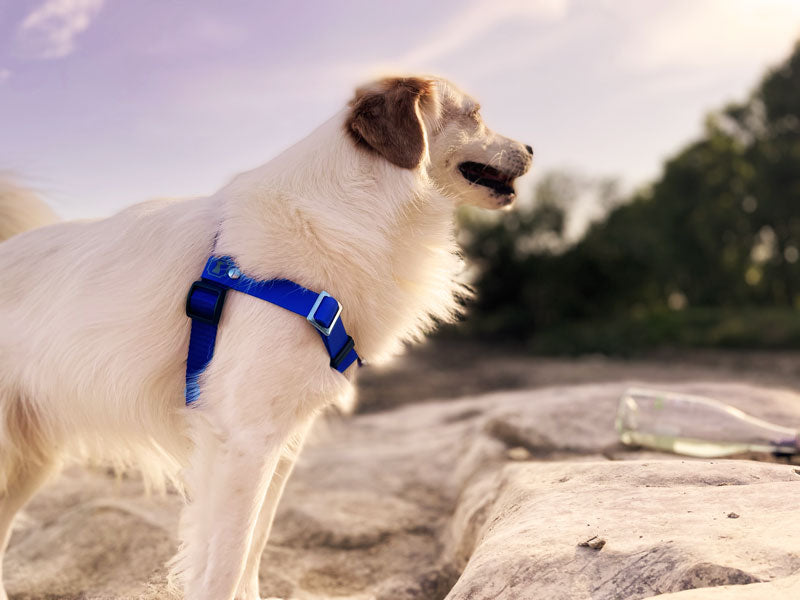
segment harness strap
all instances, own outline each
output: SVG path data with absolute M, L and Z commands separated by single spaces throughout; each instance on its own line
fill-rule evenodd
M 356 361 L 361 362 L 354 348 L 354 340 L 347 334 L 340 317 L 342 308 L 338 301 L 325 291 L 317 293 L 286 279 L 257 280 L 244 275 L 230 256 L 211 256 L 207 261 L 200 280 L 194 282 L 187 297 L 186 313 L 192 320 L 186 374 L 186 405 L 193 403 L 199 396 L 198 379 L 213 357 L 218 325 L 227 290 L 231 289 L 269 302 L 303 317 L 317 330 L 331 359 L 330 366 L 342 373 Z

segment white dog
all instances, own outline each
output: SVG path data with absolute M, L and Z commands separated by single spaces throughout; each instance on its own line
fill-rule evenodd
M 66 457 L 103 457 L 140 468 L 153 482 L 166 477 L 184 483 L 188 501 L 181 518 L 181 548 L 172 566 L 188 600 L 259 599 L 258 567 L 281 493 L 305 434 L 317 414 L 329 404 L 351 405 L 356 365 L 341 373 L 332 368 L 318 333 L 304 319 L 277 306 L 242 293 L 229 292 L 221 318 L 214 357 L 200 379 L 200 399 L 188 407 L 183 400 L 190 322 L 184 311 L 187 292 L 211 254 L 233 256 L 244 274 L 256 279 L 288 278 L 314 291 L 327 290 L 342 306 L 341 318 L 360 356 L 374 364 L 385 360 L 440 322 L 450 321 L 458 311 L 460 261 L 453 237 L 453 208 L 459 201 L 492 209 L 509 205 L 514 199 L 513 180 L 529 170 L 532 148 L 490 132 L 482 123 L 477 103 L 442 78 L 386 78 L 358 90 L 350 105 L 302 141 L 262 167 L 240 175 L 211 197 L 184 201 L 155 201 L 139 204 L 105 220 L 57 224 L 16 235 L 0 246 L 0 543 L 7 546 L 13 516 Z

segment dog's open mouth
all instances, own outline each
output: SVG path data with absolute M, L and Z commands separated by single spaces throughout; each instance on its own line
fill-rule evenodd
M 513 186 L 514 176 L 504 173 L 488 165 L 470 161 L 461 163 L 458 167 L 463 177 L 472 183 L 486 187 L 502 195 L 513 195 L 515 192 Z

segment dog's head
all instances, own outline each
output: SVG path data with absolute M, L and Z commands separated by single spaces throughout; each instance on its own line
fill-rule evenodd
M 409 169 L 425 167 L 434 183 L 446 194 L 454 197 L 460 202 L 488 208 L 500 208 L 511 204 L 515 198 L 514 181 L 531 167 L 533 148 L 495 133 L 486 127 L 481 118 L 477 102 L 447 81 L 439 78 L 406 77 L 382 79 L 357 90 L 346 124 L 347 130 L 359 147 L 379 155 L 399 167 Z

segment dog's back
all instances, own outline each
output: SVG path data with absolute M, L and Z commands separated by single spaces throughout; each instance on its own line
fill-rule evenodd
M 158 440 L 160 451 L 167 450 L 164 440 L 180 442 L 180 430 L 170 415 L 178 405 L 164 398 L 180 400 L 188 327 L 182 309 L 186 289 L 201 270 L 213 232 L 215 212 L 208 210 L 209 200 L 177 202 L 153 201 L 134 206 L 112 217 L 97 221 L 63 222 L 37 227 L 25 192 L 0 196 L 6 212 L 16 215 L 14 235 L 0 245 L 0 361 L 0 492 L 14 475 L 8 461 L 37 447 L 90 455 L 105 454 L 110 460 L 127 462 L 130 456 L 139 456 L 139 467 L 148 468 L 147 444 L 163 430 L 171 431 Z M 94 434 L 115 430 L 114 444 Z M 21 232 L 24 223 L 36 228 Z M 37 224 L 46 225 L 44 212 Z M 70 440 L 80 447 L 69 447 Z

